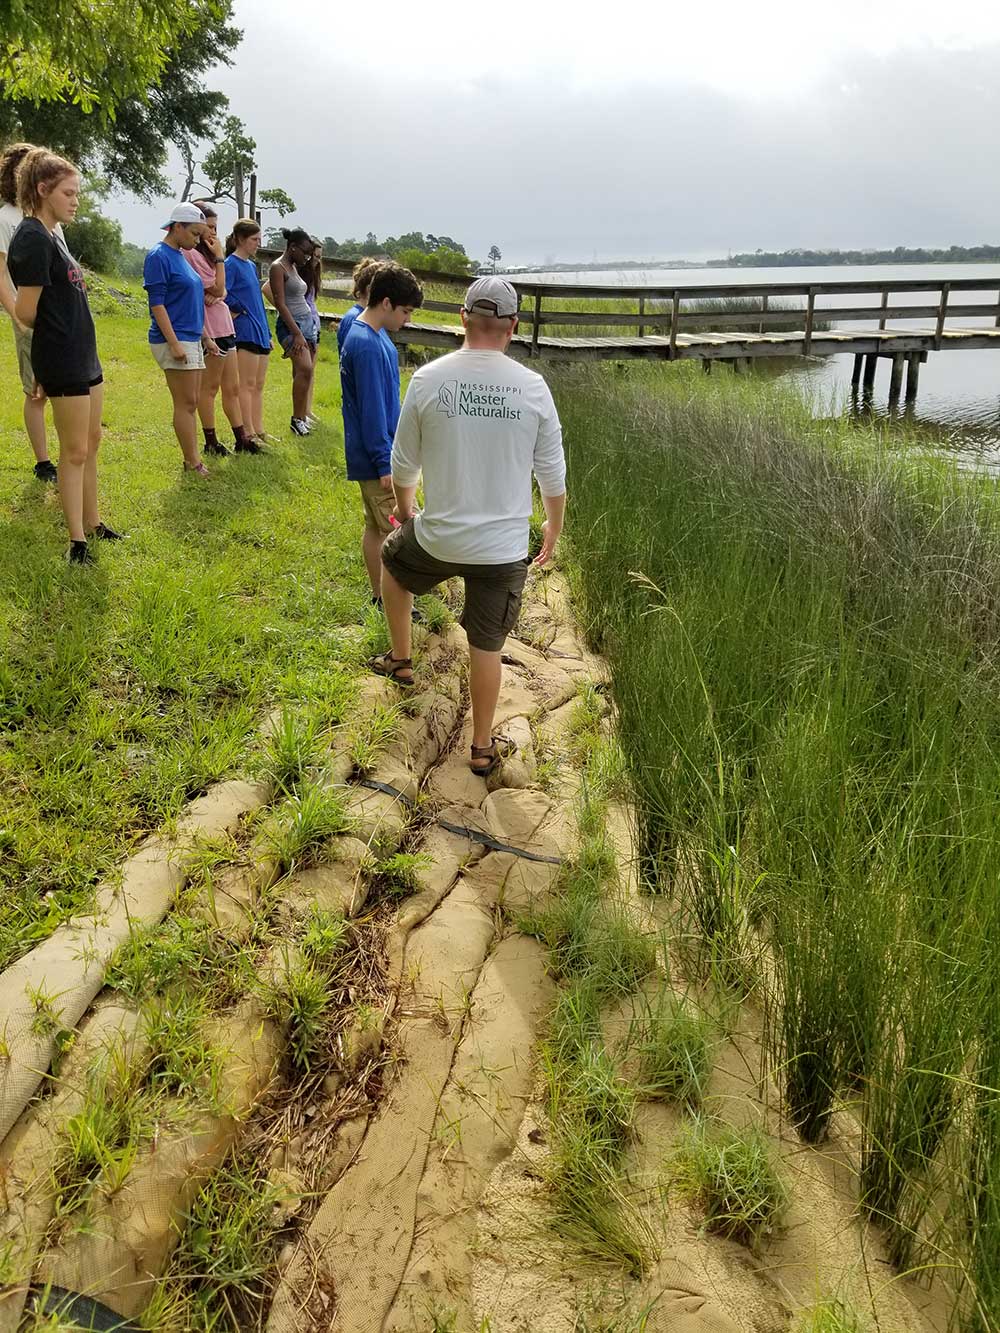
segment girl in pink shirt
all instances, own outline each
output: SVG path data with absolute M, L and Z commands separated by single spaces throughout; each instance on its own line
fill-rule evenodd
M 225 300 L 224 250 L 217 233 L 217 214 L 210 202 L 196 201 L 206 220 L 205 233 L 196 248 L 181 252 L 202 279 L 205 290 L 205 318 L 202 338 L 205 354 L 205 367 L 202 377 L 198 408 L 205 440 L 205 453 L 226 457 L 230 452 L 217 438 L 215 427 L 215 400 L 221 388 L 223 410 L 233 429 L 236 453 L 258 453 L 261 449 L 244 428 L 239 392 L 239 377 L 235 333 L 232 316 Z

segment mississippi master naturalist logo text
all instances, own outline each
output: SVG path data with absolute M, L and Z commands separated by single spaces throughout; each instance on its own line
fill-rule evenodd
M 490 418 L 506 420 L 519 420 L 522 414 L 522 408 L 512 406 L 508 400 L 514 395 L 521 395 L 521 388 L 517 386 L 450 380 L 439 386 L 436 409 L 451 418 L 456 417 Z

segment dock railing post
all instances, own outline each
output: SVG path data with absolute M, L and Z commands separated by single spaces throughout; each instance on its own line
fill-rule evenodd
M 645 297 L 640 295 L 638 302 L 638 313 L 640 317 L 640 321 L 638 327 L 638 337 L 643 338 L 645 331 L 645 329 L 641 319 L 645 312 Z
M 766 318 L 769 307 L 769 296 L 766 292 L 762 297 L 761 316 L 758 327 L 758 335 L 763 335 L 764 331 Z
M 885 286 L 882 290 L 880 310 L 882 312 L 879 321 L 879 331 L 882 332 L 886 329 L 886 317 L 884 313 L 888 309 L 889 293 L 889 289 Z
M 676 355 L 676 340 L 678 331 L 680 295 L 678 290 L 674 288 L 672 299 L 670 334 L 669 357 L 672 361 Z
M 864 359 L 864 355 L 857 352 L 854 356 L 851 384 L 852 389 L 856 390 L 860 384 Z
M 951 283 L 948 281 L 944 281 L 941 288 L 941 297 L 938 311 L 935 338 L 935 350 L 941 350 L 943 331 L 947 313 L 947 309 Z
M 1000 329 L 1000 291 L 998 291 L 997 300 L 998 306 L 998 310 L 995 322 L 995 326 Z
M 539 342 L 540 321 L 542 295 L 540 290 L 536 290 L 534 305 L 534 315 L 531 345 L 531 357 L 536 358 L 540 355 Z
M 877 353 L 869 353 L 866 357 L 863 381 L 863 391 L 866 396 L 871 394 L 874 386 L 875 379 L 878 361 L 878 357 Z
M 803 355 L 809 357 L 811 350 L 815 304 L 815 298 L 816 294 L 814 289 L 810 288 L 808 292 L 804 339 Z

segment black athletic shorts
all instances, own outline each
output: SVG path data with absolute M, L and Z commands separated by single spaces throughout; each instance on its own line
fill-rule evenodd
M 253 342 L 237 340 L 235 344 L 238 350 L 246 351 L 255 355 L 262 356 L 270 355 L 271 347 L 258 344 Z
M 43 391 L 49 398 L 84 397 L 89 396 L 91 389 L 103 383 L 103 375 L 100 375 L 87 383 L 81 382 L 59 385 L 42 384 Z

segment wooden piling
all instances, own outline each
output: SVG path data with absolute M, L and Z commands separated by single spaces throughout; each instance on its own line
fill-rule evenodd
M 707 358 L 702 358 L 701 363 L 703 373 L 710 374 L 712 370 L 713 363 L 712 359 L 705 357 Z
M 851 387 L 856 390 L 860 384 L 864 359 L 864 354 L 858 353 L 854 355 L 853 369 L 851 380 Z
M 538 344 L 541 320 L 540 318 L 541 312 L 542 295 L 541 291 L 537 291 L 535 296 L 534 309 L 534 318 L 532 331 L 531 348 L 530 356 L 536 358 L 540 355 L 539 342 Z
M 889 398 L 890 404 L 898 401 L 901 392 L 906 356 L 902 352 L 893 354 L 889 390 Z
M 640 296 L 638 300 L 638 313 L 640 317 L 640 322 L 638 326 L 638 337 L 644 337 L 645 331 L 645 327 L 641 321 L 641 317 L 645 314 L 645 296 Z
M 866 355 L 863 382 L 863 391 L 869 394 L 872 390 L 874 385 L 878 361 L 878 355 L 870 353 Z
M 913 351 L 908 354 L 908 364 L 905 396 L 908 403 L 915 401 L 917 396 L 922 355 L 920 351 Z

